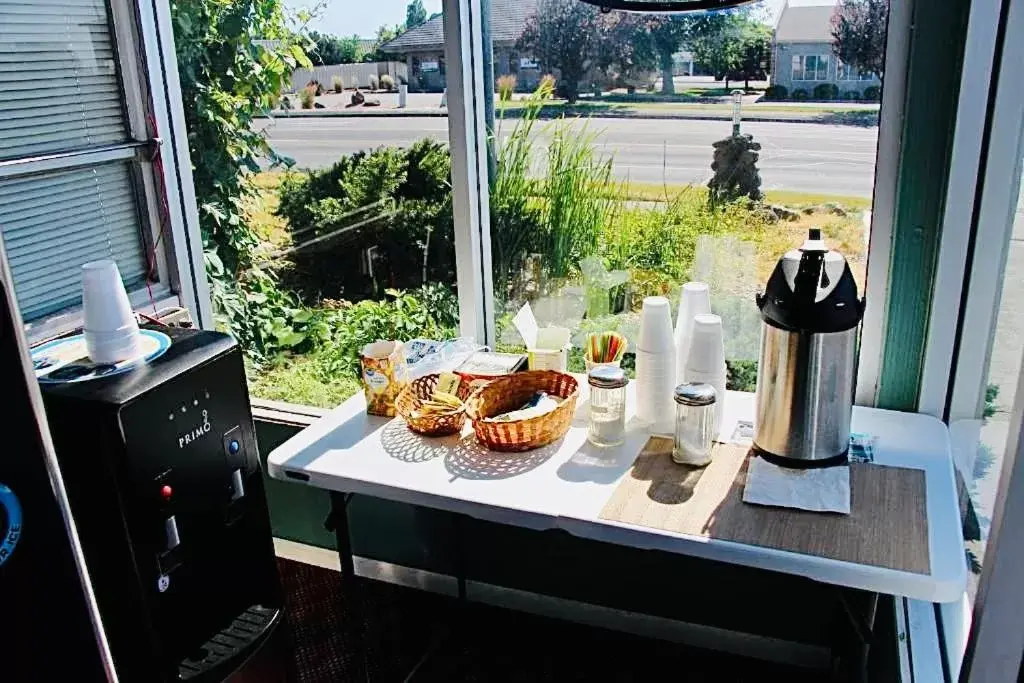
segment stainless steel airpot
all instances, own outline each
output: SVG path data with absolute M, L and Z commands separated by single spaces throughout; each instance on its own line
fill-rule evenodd
M 794 467 L 820 467 L 844 461 L 848 452 L 854 389 L 858 328 L 863 315 L 864 301 L 858 298 L 857 287 L 846 259 L 840 253 L 826 248 L 819 228 L 810 229 L 807 241 L 798 249 L 789 251 L 781 258 L 769 279 L 764 294 L 755 297 L 763 320 L 756 394 L 755 450 L 777 464 Z

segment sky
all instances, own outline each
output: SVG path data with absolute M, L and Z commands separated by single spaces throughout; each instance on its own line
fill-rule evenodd
M 320 32 L 346 36 L 355 34 L 364 37 L 374 37 L 378 27 L 383 24 L 395 25 L 404 22 L 407 0 L 285 0 L 291 9 L 308 9 L 319 8 L 317 15 L 309 24 L 309 28 Z M 764 0 L 762 4 L 767 10 L 769 22 L 773 24 L 786 0 Z M 442 0 L 423 0 L 428 16 L 441 11 Z M 835 4 L 835 0 L 789 0 L 792 5 L 823 4 Z

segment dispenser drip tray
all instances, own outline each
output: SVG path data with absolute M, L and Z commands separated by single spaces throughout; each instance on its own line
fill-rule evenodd
M 254 605 L 234 619 L 231 624 L 214 635 L 180 663 L 178 670 L 180 680 L 185 681 L 196 679 L 215 669 L 226 668 L 234 668 L 251 650 L 254 644 L 261 640 L 275 622 L 280 610 L 258 605 Z

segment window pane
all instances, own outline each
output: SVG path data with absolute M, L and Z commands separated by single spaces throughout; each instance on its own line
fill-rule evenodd
M 0 182 L 0 222 L 20 309 L 26 322 L 80 303 L 81 265 L 92 260 L 110 258 L 115 259 L 127 288 L 137 287 L 144 283 L 147 266 L 141 239 L 141 229 L 129 166 L 125 164 L 110 164 L 94 167 Z
M 811 102 L 792 108 L 778 105 L 764 92 L 770 84 L 783 86 L 786 100 L 833 100 L 832 92 L 814 87 L 831 81 L 833 7 L 786 5 L 778 24 L 769 7 L 693 15 L 604 12 L 573 0 L 538 0 L 536 13 L 520 25 L 517 53 L 538 63 L 540 75 L 553 74 L 554 93 L 508 68 L 505 43 L 493 41 L 493 66 L 498 87 L 494 138 L 497 167 L 491 194 L 491 237 L 496 319 L 501 347 L 520 350 L 525 345 L 511 318 L 528 302 L 540 324 L 571 329 L 570 370 L 583 371 L 587 334 L 615 330 L 635 343 L 643 297 L 664 294 L 676 308 L 683 283 L 693 279 L 710 283 L 713 310 L 722 316 L 732 389 L 754 390 L 761 320 L 753 299 L 784 252 L 801 244 L 811 226 L 822 226 L 827 243 L 848 257 L 863 292 L 867 234 L 877 140 L 877 106 Z M 734 162 L 727 145 L 748 146 L 747 138 L 732 142 L 732 90 L 750 84 L 741 102 L 743 116 L 782 110 L 806 113 L 787 121 L 741 121 L 740 134 L 752 136 L 757 171 Z M 730 63 L 729 48 L 738 41 L 763 45 L 764 54 Z M 491 25 L 508 29 L 503 0 L 491 0 Z M 676 54 L 692 54 L 693 70 L 675 72 Z M 767 74 L 768 54 L 778 54 L 779 73 Z M 713 200 L 708 185 L 712 179 L 717 192 Z M 631 368 L 633 346 L 624 361 Z
M 399 35 L 395 41 L 414 41 L 416 54 L 383 54 L 383 61 L 328 64 L 293 73 L 293 91 L 283 96 L 290 107 L 314 106 L 351 113 L 346 117 L 283 117 L 261 122 L 275 151 L 294 160 L 294 170 L 267 167 L 257 178 L 261 194 L 249 212 L 263 240 L 259 268 L 277 278 L 267 288 L 301 311 L 298 323 L 288 319 L 284 333 L 297 332 L 289 346 L 272 339 L 241 340 L 259 361 L 250 368 L 250 390 L 255 397 L 321 407 L 334 407 L 361 389 L 359 353 L 365 345 L 378 340 L 450 339 L 459 335 L 447 110 L 441 107 L 446 73 L 443 27 L 440 16 Z M 409 89 L 407 104 L 418 116 L 400 116 L 398 90 L 403 85 Z M 389 28 L 405 19 L 404 4 L 400 16 L 367 10 Z M 313 28 L 324 34 L 333 27 L 327 14 Z M 369 52 L 392 41 L 387 35 L 371 42 Z M 314 79 L 323 86 L 306 88 Z
M 125 141 L 128 136 L 116 63 L 115 42 L 111 33 L 108 7 L 103 0 L 0 0 L 0 159 L 38 155 L 73 148 Z
M 1013 221 L 1003 253 L 1005 257 L 994 327 L 986 336 L 974 335 L 973 347 L 977 348 L 979 340 L 987 338 L 989 342 L 988 362 L 982 394 L 979 398 L 976 419 L 955 422 L 951 427 L 959 465 L 970 493 L 970 508 L 965 516 L 964 530 L 973 571 L 968 593 L 973 600 L 988 537 L 1003 460 L 1008 443 L 1008 436 L 1024 348 L 1024 308 L 1020 305 L 1024 298 L 1024 193 L 1019 189 Z

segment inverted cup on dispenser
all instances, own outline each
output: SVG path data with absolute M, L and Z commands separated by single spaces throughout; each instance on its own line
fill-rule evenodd
M 82 279 L 84 334 L 88 356 L 94 363 L 117 363 L 138 358 L 143 355 L 139 328 L 117 266 L 113 260 L 103 260 L 83 264 L 82 269 Z
M 692 338 L 694 319 L 698 314 L 711 314 L 710 295 L 709 285 L 702 282 L 687 282 L 682 287 L 674 335 L 674 343 L 677 353 L 677 383 L 683 383 L 690 342 Z

